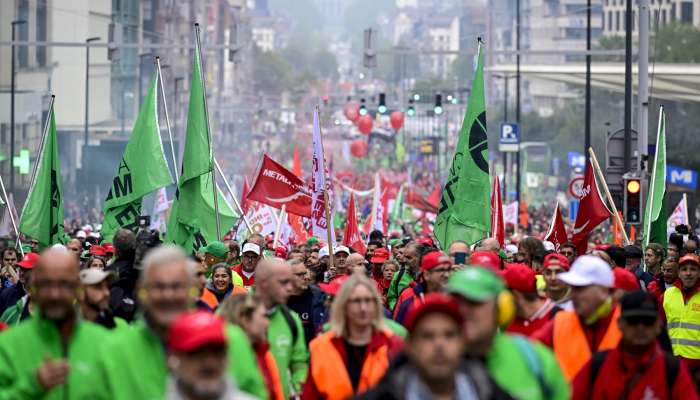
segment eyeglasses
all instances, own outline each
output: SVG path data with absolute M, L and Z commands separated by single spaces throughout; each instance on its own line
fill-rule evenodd
M 368 297 L 364 298 L 359 298 L 349 299 L 348 302 L 349 305 L 359 306 L 364 304 L 367 305 L 371 305 L 375 303 L 375 299 L 373 298 Z

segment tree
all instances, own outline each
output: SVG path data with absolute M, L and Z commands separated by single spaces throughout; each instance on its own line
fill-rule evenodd
M 677 63 L 696 63 L 700 62 L 700 46 L 696 45 L 700 42 L 700 30 L 689 24 L 673 23 L 659 28 L 655 39 L 650 44 L 650 57 L 654 57 L 654 52 L 656 52 L 656 58 L 657 62 Z
M 272 93 L 280 93 L 291 87 L 291 66 L 278 54 L 274 52 L 264 52 L 254 45 L 253 54 L 253 73 L 254 87 L 256 91 L 260 91 Z
M 338 76 L 338 63 L 334 54 L 324 49 L 320 49 L 314 53 L 311 59 L 311 70 L 316 73 L 317 76 L 327 79 L 336 79 Z

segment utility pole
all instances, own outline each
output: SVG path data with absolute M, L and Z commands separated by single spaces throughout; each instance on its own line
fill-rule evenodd
M 631 159 L 632 151 L 631 146 L 632 134 L 631 132 L 632 128 L 631 124 L 632 116 L 632 20 L 632 0 L 626 0 L 625 27 L 625 92 L 624 115 L 624 171 L 629 172 L 631 169 Z
M 638 59 L 638 122 L 637 126 L 638 136 L 638 147 L 639 153 L 638 162 L 639 168 L 643 188 L 646 181 L 644 174 L 646 158 L 648 155 L 648 123 L 649 101 L 649 76 L 648 72 L 649 50 L 649 0 L 639 0 L 639 9 L 638 38 L 639 42 Z M 644 195 L 641 199 L 644 200 Z
M 88 135 L 89 113 L 89 78 L 90 56 L 90 47 L 89 43 L 102 39 L 99 37 L 91 37 L 86 39 L 86 54 L 85 77 L 85 107 L 84 126 L 84 130 L 83 159 L 85 159 L 86 155 L 85 151 L 87 147 L 88 143 Z
M 519 126 L 521 119 L 521 94 L 520 57 L 520 48 L 521 50 L 520 42 L 521 20 L 521 4 L 520 0 L 516 0 L 516 79 L 516 121 Z M 516 166 L 517 170 L 516 181 L 516 200 L 520 203 L 521 197 L 521 167 L 520 156 L 521 152 L 519 148 L 516 154 Z M 522 136 L 522 135 L 523 129 L 520 130 Z M 522 137 L 521 138 L 522 143 Z
M 13 193 L 15 188 L 15 176 L 13 163 L 15 152 L 15 83 L 15 47 L 14 42 L 16 39 L 16 26 L 27 22 L 24 20 L 16 20 L 11 22 L 12 31 L 11 36 L 13 43 L 11 47 L 11 99 L 10 132 L 10 154 L 8 159 L 10 166 L 9 170 L 10 180 L 10 192 Z
M 591 57 L 590 53 L 586 53 L 586 60 L 585 97 L 585 124 L 584 153 L 587 163 L 589 159 L 589 152 L 588 150 L 591 146 Z M 586 50 L 591 51 L 591 0 L 587 0 L 587 19 L 586 42 Z

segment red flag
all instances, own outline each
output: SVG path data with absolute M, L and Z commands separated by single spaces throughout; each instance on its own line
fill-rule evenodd
M 595 179 L 590 159 L 587 164 L 582 191 L 583 195 L 580 201 L 578 212 L 573 231 L 572 242 L 576 245 L 578 254 L 584 254 L 587 250 L 588 234 L 601 223 L 611 217 L 611 213 L 602 199 Z
M 302 178 L 302 174 L 300 156 L 299 151 L 297 146 L 294 147 L 293 160 L 293 172 L 297 177 Z
M 490 236 L 497 239 L 501 247 L 503 247 L 505 243 L 505 231 L 503 215 L 503 210 L 500 189 L 500 182 L 498 177 L 494 177 L 493 183 L 490 208 L 491 208 L 491 231 Z
M 309 237 L 307 230 L 305 228 L 302 217 L 297 215 L 287 213 L 288 222 L 296 239 L 296 243 L 301 243 L 306 242 Z
M 406 190 L 405 203 L 414 208 L 424 211 L 435 213 L 437 213 L 437 206 L 427 199 L 422 195 L 414 190 L 410 188 Z
M 442 187 L 441 185 L 437 185 L 434 189 L 429 196 L 427 200 L 429 204 L 433 206 L 437 210 L 439 204 L 440 204 L 442 193 Z
M 549 241 L 553 243 L 555 247 L 555 251 L 558 252 L 561 245 L 565 244 L 568 240 L 567 234 L 563 219 L 560 211 L 559 204 L 557 201 L 555 208 L 550 228 L 544 239 L 545 241 Z
M 302 180 L 278 163 L 266 155 L 264 156 L 255 181 L 247 197 L 250 200 L 255 200 L 275 208 L 281 209 L 282 205 L 286 205 L 286 211 L 289 213 L 307 217 L 311 217 L 311 197 Z
M 347 210 L 347 217 L 343 239 L 343 245 L 347 246 L 364 255 L 366 251 L 366 247 L 361 237 L 357 221 L 355 206 L 354 194 L 351 192 Z
M 246 176 L 243 185 L 241 199 L 241 207 L 244 213 L 247 213 L 249 208 L 248 194 L 250 190 L 248 180 Z

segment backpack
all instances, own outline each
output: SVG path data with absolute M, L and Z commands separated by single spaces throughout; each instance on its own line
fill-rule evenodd
M 514 342 L 520 351 L 524 358 L 528 368 L 533 374 L 537 380 L 542 392 L 543 398 L 548 399 L 552 398 L 554 393 L 552 388 L 545 378 L 542 363 L 532 344 L 531 344 L 527 338 L 519 335 L 513 335 Z
M 292 335 L 292 345 L 297 342 L 299 331 L 298 333 L 298 328 L 293 317 L 291 313 L 292 311 L 285 305 L 281 305 L 280 308 L 285 319 L 291 331 Z
M 680 361 L 669 353 L 663 352 L 664 358 L 664 364 L 666 376 L 666 382 L 668 398 L 672 398 L 673 387 L 675 383 L 680 367 Z M 608 350 L 597 352 L 591 358 L 589 387 L 592 389 L 597 378 L 599 371 L 603 364 L 608 354 Z

